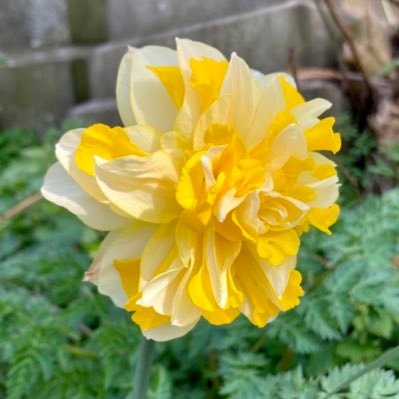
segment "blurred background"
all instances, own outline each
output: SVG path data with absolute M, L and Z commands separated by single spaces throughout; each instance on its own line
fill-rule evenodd
M 399 358 L 396 354 L 399 337 L 399 174 L 399 0 L 0 0 L 0 398 L 13 399 L 130 398 L 133 391 L 133 372 L 140 333 L 123 310 L 118 309 L 81 280 L 104 235 L 86 228 L 69 213 L 42 200 L 39 191 L 44 173 L 54 160 L 54 145 L 64 131 L 94 123 L 120 124 L 114 96 L 117 67 L 128 45 L 138 47 L 149 44 L 175 47 L 174 37 L 196 39 L 217 47 L 228 57 L 234 50 L 253 68 L 263 72 L 287 71 L 292 74 L 306 98 L 323 97 L 334 103 L 330 113 L 335 116 L 343 139 L 343 151 L 332 159 L 337 163 L 342 184 L 340 202 L 343 213 L 330 238 L 313 231 L 304 240 L 298 265 L 304 277 L 305 296 L 300 306 L 260 330 L 241 318 L 230 326 L 214 327 L 203 323 L 181 340 L 157 345 L 148 398 L 319 399 L 339 387 L 334 399 L 399 398 Z M 371 371 L 358 378 L 354 377 L 366 363 Z

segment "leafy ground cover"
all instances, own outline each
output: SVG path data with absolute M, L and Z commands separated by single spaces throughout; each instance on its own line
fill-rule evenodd
M 393 189 L 379 195 L 369 193 L 397 163 L 397 152 L 384 160 L 385 164 L 368 161 L 375 145 L 370 135 L 357 132 L 345 119 L 342 130 L 346 144 L 342 155 L 337 160 L 342 169 L 342 214 L 331 238 L 314 232 L 304 240 L 298 265 L 303 275 L 306 294 L 298 308 L 281 316 L 263 330 L 252 326 L 243 317 L 227 327 L 216 327 L 201 323 L 192 333 L 176 341 L 157 344 L 148 398 L 154 398 L 309 399 L 321 399 L 386 351 L 398 344 L 399 336 L 399 189 Z M 82 282 L 82 276 L 98 246 L 101 235 L 85 227 L 69 213 L 45 201 L 39 201 L 28 209 L 0 224 L 0 396 L 9 399 L 35 398 L 84 399 L 98 398 L 111 399 L 128 398 L 132 391 L 133 372 L 140 334 L 127 313 L 111 304 L 109 299 L 98 294 L 94 287 Z M 68 121 L 60 130 L 52 129 L 41 139 L 23 128 L 0 132 L 0 214 L 18 202 L 38 191 L 45 171 L 53 161 L 53 146 L 61 132 L 73 127 L 76 122 Z M 392 358 L 383 368 L 377 368 L 345 385 L 332 399 L 399 398 L 399 358 Z

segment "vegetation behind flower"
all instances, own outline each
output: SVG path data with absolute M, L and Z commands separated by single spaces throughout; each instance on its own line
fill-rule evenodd
M 387 349 L 397 344 L 399 313 L 399 285 L 397 269 L 398 241 L 399 193 L 396 189 L 379 198 L 371 197 L 361 204 L 354 205 L 355 197 L 349 181 L 343 187 L 342 217 L 333 236 L 327 240 L 320 240 L 320 234 L 315 232 L 304 238 L 299 264 L 307 294 L 300 307 L 280 317 L 264 329 L 255 329 L 243 317 L 226 327 L 216 327 L 201 323 L 192 334 L 177 341 L 163 344 L 157 348 L 151 380 L 149 398 L 240 398 L 279 399 L 296 398 L 311 399 L 330 391 L 357 371 L 360 362 L 367 363 Z M 0 232 L 0 397 L 15 399 L 29 397 L 40 398 L 125 398 L 131 390 L 131 375 L 140 334 L 124 311 L 114 307 L 108 299 L 80 281 L 91 255 L 96 253 L 101 236 L 84 226 L 67 212 L 47 202 L 40 202 L 22 214 L 2 224 Z M 52 159 L 53 144 L 60 132 L 55 130 L 49 131 L 43 143 L 36 140 L 28 131 L 1 131 L 0 211 L 6 210 L 18 200 L 36 192 L 40 186 L 42 176 Z M 365 392 L 374 392 L 374 398 L 385 398 L 389 392 L 398 392 L 399 382 L 390 371 L 376 369 L 343 391 L 348 399 L 358 399 Z M 362 134 L 346 123 L 339 128 L 344 132 L 353 132 L 343 139 L 348 148 L 340 159 L 354 176 L 358 176 L 362 155 L 374 142 L 357 140 Z M 361 176 L 364 186 L 369 186 L 382 177 L 373 170 L 364 170 Z M 399 361 L 395 359 L 386 366 L 399 372 Z M 70 121 L 61 131 L 74 127 Z

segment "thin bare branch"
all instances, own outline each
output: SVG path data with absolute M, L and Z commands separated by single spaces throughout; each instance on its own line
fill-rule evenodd
M 26 198 L 6 211 L 1 215 L 0 216 L 0 223 L 10 219 L 28 208 L 39 201 L 43 198 L 40 192 L 32 195 Z

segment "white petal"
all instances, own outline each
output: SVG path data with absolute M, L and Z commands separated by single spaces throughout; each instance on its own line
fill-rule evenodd
M 118 109 L 121 119 L 125 126 L 131 126 L 136 124 L 136 120 L 133 112 L 132 97 L 131 84 L 132 64 L 134 53 L 134 49 L 129 49 L 122 59 L 119 68 L 117 78 L 116 89 L 116 93 L 117 105 Z
M 77 183 L 73 180 L 59 163 L 54 163 L 49 169 L 45 177 L 43 186 L 41 190 L 44 197 L 50 201 L 67 209 L 74 214 L 88 226 L 98 230 L 112 230 L 128 224 L 132 221 L 115 213 L 106 205 L 99 202 L 85 193 Z
M 142 334 L 148 339 L 152 339 L 156 341 L 167 341 L 173 339 L 178 338 L 186 334 L 195 327 L 199 319 L 193 323 L 184 327 L 172 325 L 162 325 L 151 329 L 146 331 L 142 330 Z
M 97 255 L 88 271 L 85 275 L 85 281 L 89 281 L 97 285 L 99 292 L 110 297 L 117 306 L 123 307 L 128 299 L 127 295 L 122 286 L 120 275 L 114 265 L 115 259 L 136 259 L 140 258 L 144 248 L 154 231 L 155 227 L 146 223 L 135 221 L 130 225 L 123 229 L 109 233 L 101 245 Z
M 164 132 L 171 130 L 177 113 L 176 107 L 167 91 L 158 78 L 154 73 L 147 69 L 147 66 L 170 66 L 177 65 L 177 56 L 175 51 L 165 47 L 155 46 L 148 46 L 141 49 L 134 49 L 131 67 L 131 88 L 133 111 L 138 124 L 150 125 Z

